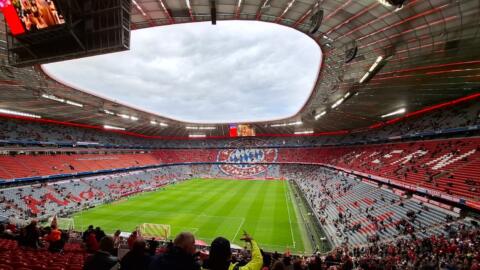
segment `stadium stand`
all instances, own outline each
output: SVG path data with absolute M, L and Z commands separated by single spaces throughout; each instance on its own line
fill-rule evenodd
M 25 270 L 30 269 L 75 270 L 79 270 L 83 269 L 83 265 L 87 254 L 80 244 L 67 243 L 63 249 L 62 254 L 56 253 L 53 254 L 46 250 L 25 250 L 18 245 L 16 240 L 0 239 L 0 269 L 5 270 Z
M 444 108 L 426 112 L 392 124 L 383 126 L 378 129 L 365 130 L 344 135 L 309 137 L 261 137 L 255 140 L 244 140 L 241 144 L 245 147 L 258 147 L 260 141 L 262 146 L 281 147 L 303 146 L 338 145 L 380 141 L 397 140 L 403 138 L 411 139 L 428 137 L 451 136 L 458 133 L 476 135 L 480 127 L 480 104 L 478 98 Z M 25 120 L 10 118 L 3 115 L 3 119 L 0 123 L 0 144 L 9 145 L 46 145 L 50 144 L 67 146 L 116 147 L 130 148 L 134 147 L 163 148 L 214 148 L 227 147 L 232 140 L 222 139 L 194 140 L 158 140 L 141 138 L 109 132 L 103 130 L 83 128 L 47 123 L 35 122 L 31 119 Z
M 336 155 L 331 150 L 328 156 L 324 155 L 324 162 L 332 165 L 360 171 L 366 173 L 400 181 L 415 186 L 428 188 L 460 197 L 478 200 L 477 188 L 479 172 L 477 166 L 480 156 L 480 140 L 476 138 L 463 138 L 458 139 L 427 141 L 394 144 L 372 145 L 357 147 L 335 148 Z
M 307 199 L 330 239 L 337 248 L 327 254 L 301 257 L 288 254 L 264 253 L 270 259 L 265 262 L 265 267 L 272 267 L 274 261 L 280 261 L 288 265 L 294 262 L 310 268 L 315 264 L 325 267 L 333 265 L 341 266 L 351 263 L 357 265 L 386 263 L 402 267 L 409 265 L 415 269 L 422 264 L 432 263 L 476 265 L 476 261 L 458 261 L 453 257 L 445 254 L 462 254 L 473 253 L 476 257 L 479 233 L 478 225 L 473 225 L 472 219 L 462 217 L 456 213 L 422 202 L 418 197 L 408 197 L 405 192 L 387 186 L 365 181 L 361 178 L 339 171 L 319 166 L 290 164 L 292 165 L 278 165 L 283 176 L 296 182 Z M 87 207 L 93 204 L 105 203 L 133 193 L 157 188 L 170 182 L 210 173 L 214 165 L 183 165 L 112 175 L 86 178 L 33 186 L 12 188 L 2 191 L 2 207 L 12 213 L 11 218 L 23 212 L 32 212 L 32 205 L 38 208 L 40 215 L 46 217 L 58 211 L 78 211 L 78 206 Z M 86 253 L 82 247 L 74 243 L 67 243 L 62 254 L 52 255 L 42 248 L 38 250 L 25 250 L 19 247 L 16 241 L 8 240 L 0 240 L 0 269 L 59 269 L 72 270 L 81 269 Z M 15 192 L 29 195 L 37 201 L 30 205 L 17 200 L 18 196 Z M 249 256 L 242 252 L 234 252 L 234 259 L 241 261 Z M 403 254 L 413 246 L 422 247 L 412 249 L 413 254 Z M 165 252 L 162 243 L 158 252 Z M 432 257 L 433 261 L 425 258 L 427 254 Z M 11 204 L 17 205 L 13 208 L 8 209 Z
M 154 157 L 148 154 L 84 154 L 80 155 L 72 154 L 63 154 L 37 155 L 33 154 L 31 155 L 0 156 L 0 163 L 2 164 L 0 172 L 0 178 L 5 179 L 24 178 L 29 177 L 68 174 L 83 172 L 89 172 L 134 167 L 139 167 L 158 164 L 158 162 Z
M 191 174 L 189 168 L 182 166 L 176 166 L 171 168 L 157 169 L 153 169 L 103 176 L 80 178 L 50 183 L 22 186 L 4 189 L 0 190 L 0 204 L 3 211 L 2 215 L 21 223 L 33 217 L 43 219 L 50 217 L 57 214 L 63 216 L 87 208 L 116 200 L 122 197 L 145 191 L 154 190 L 173 181 L 186 179 Z
M 449 225 L 450 235 L 433 235 L 429 237 L 413 239 L 401 238 L 393 241 L 372 243 L 368 247 L 342 248 L 336 249 L 324 255 L 316 254 L 309 256 L 296 256 L 289 253 L 273 253 L 263 252 L 263 269 L 275 269 L 274 264 L 286 265 L 286 267 L 295 265 L 295 269 L 329 269 L 333 266 L 343 269 L 351 269 L 355 266 L 361 269 L 443 269 L 451 268 L 464 269 L 478 269 L 478 239 L 480 232 L 478 228 L 461 223 L 453 223 Z M 52 269 L 76 270 L 81 269 L 87 255 L 83 248 L 76 244 L 66 244 L 63 253 L 53 254 L 45 250 L 25 250 L 19 247 L 16 241 L 12 240 L 0 239 L 1 254 L 0 259 L 0 269 L 5 270 L 22 269 Z M 250 255 L 243 252 L 233 251 L 232 261 L 237 262 L 249 260 Z M 165 245 L 160 245 L 157 252 L 162 253 L 166 252 Z
M 155 150 L 150 153 L 120 154 L 95 154 L 17 155 L 13 156 L 7 155 L 0 156 L 0 179 L 11 179 L 41 176 L 72 174 L 82 172 L 91 172 L 123 168 L 141 167 L 165 164 L 204 163 L 279 163 L 312 163 L 333 166 L 340 169 L 349 170 L 398 182 L 406 187 L 411 189 L 424 188 L 431 191 L 458 198 L 478 201 L 478 170 L 477 165 L 480 161 L 480 141 L 477 137 L 408 142 L 336 147 L 302 148 L 252 148 L 235 152 L 235 148 L 223 154 L 234 158 L 226 161 L 219 160 L 222 149 L 171 149 Z M 277 159 L 271 160 L 250 158 L 257 153 L 262 153 L 266 151 L 275 151 Z
M 386 243 L 371 244 L 368 248 L 337 249 L 323 256 L 317 255 L 300 257 L 294 255 L 263 252 L 264 267 L 272 269 L 274 264 L 296 265 L 296 269 L 327 269 L 332 266 L 342 267 L 344 269 L 354 265 L 366 269 L 436 269 L 435 267 L 441 266 L 445 268 L 450 267 L 457 267 L 461 269 L 476 269 L 478 265 L 478 241 L 479 231 L 471 226 L 462 224 L 451 224 L 450 230 L 454 238 L 450 238 L 440 235 L 412 240 L 400 239 Z M 75 245 L 67 245 L 63 254 L 51 254 L 46 251 L 24 251 L 12 240 L 1 240 L 0 245 L 3 251 L 0 260 L 0 269 L 4 270 L 19 269 L 59 269 L 72 270 L 81 269 L 86 253 Z M 248 254 L 234 252 L 233 261 L 248 260 Z
M 371 183 L 360 182 L 361 178 L 337 171 L 316 166 L 281 165 L 268 167 L 270 176 L 279 171 L 282 177 L 296 181 L 308 199 L 312 207 L 318 214 L 329 234 L 339 236 L 332 239 L 338 246 L 346 241 L 344 233 L 349 232 L 358 233 L 358 230 L 349 231 L 357 224 L 372 220 L 370 224 L 361 228 L 360 233 L 352 235 L 347 242 L 353 244 L 363 244 L 367 242 L 369 236 L 379 230 L 378 222 L 385 225 L 381 228 L 380 232 L 388 231 L 381 237 L 391 238 L 395 232 L 393 228 L 409 211 L 422 212 L 423 205 L 413 200 L 404 200 L 405 196 L 393 193 L 391 189 L 382 189 Z M 89 177 L 43 184 L 23 186 L 1 190 L 3 215 L 20 220 L 25 220 L 31 217 L 46 218 L 58 214 L 64 216 L 82 209 L 116 200 L 122 197 L 140 192 L 152 190 L 174 181 L 186 179 L 192 177 L 221 177 L 225 175 L 220 172 L 214 174 L 216 165 L 182 165 L 103 176 Z M 440 211 L 430 208 L 418 220 L 414 227 L 419 231 L 425 228 L 431 228 L 443 224 L 447 215 L 460 216 L 449 209 Z M 339 217 L 340 213 L 352 222 L 340 227 L 339 220 L 326 220 L 326 217 Z M 376 218 L 382 219 L 374 222 Z M 421 236 L 426 236 L 424 232 Z
M 54 215 L 65 216 L 89 207 L 112 202 L 126 196 L 156 189 L 171 183 L 195 177 L 286 179 L 294 181 L 305 198 L 334 250 L 321 256 L 301 257 L 264 253 L 275 260 L 288 264 L 292 261 L 305 267 L 320 264 L 324 267 L 331 265 L 389 264 L 404 268 L 407 264 L 413 269 L 433 262 L 425 260 L 425 254 L 429 254 L 439 264 L 476 266 L 477 261 L 459 262 L 445 255 L 472 250 L 479 234 L 474 220 L 465 216 L 458 203 L 450 204 L 441 199 L 461 199 L 465 202 L 477 202 L 479 149 L 480 141 L 476 136 L 400 142 L 312 147 L 275 147 L 247 139 L 247 147 L 243 148 L 155 149 L 147 151 L 131 149 L 80 149 L 18 148 L 6 147 L 0 157 L 0 176 L 5 182 L 17 184 L 0 190 L 0 205 L 3 210 L 2 215 L 20 227 L 32 218 L 45 220 Z M 64 253 L 51 257 L 60 263 L 43 259 L 46 250 L 24 251 L 12 240 L 2 240 L 8 251 L 0 253 L 0 269 L 20 269 L 35 265 L 34 269 L 80 269 L 86 257 L 84 249 L 73 243 L 68 244 Z M 60 174 L 56 181 L 38 183 L 16 182 L 29 177 L 48 177 Z M 422 246 L 401 261 L 398 256 L 413 246 Z M 29 259 L 17 260 L 16 254 L 28 253 Z M 464 243 L 472 243 L 466 249 L 459 248 Z M 448 252 L 439 252 L 447 248 Z
M 365 183 L 356 177 L 349 176 L 344 173 L 320 167 L 304 166 L 286 166 L 285 176 L 289 179 L 294 179 L 301 188 L 325 229 L 332 238 L 332 242 L 337 245 L 346 244 L 357 246 L 373 241 L 383 241 L 406 235 L 415 235 L 415 237 L 421 238 L 443 233 L 443 225 L 450 221 L 447 217 L 451 218 L 460 216 L 452 211 L 440 210 L 427 206 L 421 202 L 409 199 L 403 195 L 395 194 L 392 189 L 375 185 L 371 183 Z

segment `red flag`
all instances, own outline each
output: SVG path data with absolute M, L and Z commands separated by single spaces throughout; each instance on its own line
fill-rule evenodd
M 237 137 L 238 134 L 237 129 L 237 125 L 230 125 L 230 129 L 229 131 L 230 137 Z

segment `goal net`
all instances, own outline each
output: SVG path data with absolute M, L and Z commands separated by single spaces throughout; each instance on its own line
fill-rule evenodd
M 61 218 L 57 217 L 57 227 L 62 230 L 74 230 L 75 228 L 74 218 Z M 48 222 L 43 225 L 49 226 L 52 223 L 53 217 L 48 218 Z
M 158 240 L 165 240 L 169 238 L 171 233 L 171 229 L 170 225 L 166 224 L 162 224 L 142 223 L 139 228 L 141 234 L 144 239 L 153 238 L 157 239 Z

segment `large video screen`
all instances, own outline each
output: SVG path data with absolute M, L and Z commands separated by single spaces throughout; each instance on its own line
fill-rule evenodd
M 247 124 L 230 124 L 229 126 L 230 130 L 229 135 L 230 133 L 230 137 L 245 137 L 256 136 L 256 134 L 255 130 L 251 125 Z
M 255 136 L 256 134 L 254 129 L 251 125 L 245 124 L 239 124 L 237 128 L 237 132 L 239 137 L 244 137 Z
M 64 18 L 57 6 L 53 0 L 11 0 L 11 2 L 14 7 L 16 11 L 18 16 L 27 32 L 30 32 L 45 29 L 54 26 L 64 24 L 65 22 Z

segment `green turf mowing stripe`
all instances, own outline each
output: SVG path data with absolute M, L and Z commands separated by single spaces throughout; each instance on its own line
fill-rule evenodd
M 178 233 L 185 230 L 194 232 L 197 238 L 209 242 L 218 235 L 226 237 L 236 244 L 243 245 L 240 239 L 244 229 L 253 235 L 264 249 L 272 251 L 276 250 L 282 252 L 288 247 L 295 252 L 303 252 L 304 246 L 294 208 L 289 193 L 287 182 L 275 180 L 264 181 L 260 180 L 193 179 L 172 185 L 157 191 L 140 194 L 116 203 L 104 205 L 78 213 L 74 215 L 75 224 L 83 229 L 90 224 L 102 227 L 106 232 L 111 233 L 118 229 L 129 232 L 144 223 L 161 224 L 167 224 L 171 226 L 171 236 L 173 237 Z M 293 246 L 292 236 L 295 242 Z
M 293 231 L 298 234 L 298 239 L 301 239 L 301 243 L 303 243 L 303 250 L 308 253 L 312 253 L 313 249 L 303 220 L 298 208 L 299 206 L 295 204 L 294 195 L 291 189 L 291 182 L 287 182 L 288 196 L 288 201 L 291 206 L 292 212 L 295 216 L 296 225 L 298 229 Z

